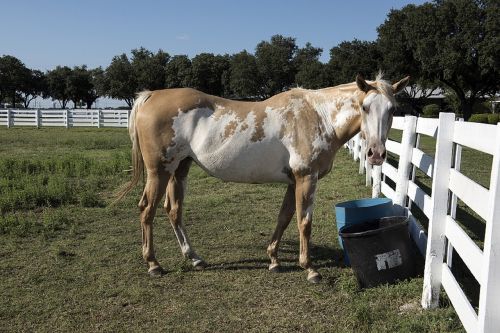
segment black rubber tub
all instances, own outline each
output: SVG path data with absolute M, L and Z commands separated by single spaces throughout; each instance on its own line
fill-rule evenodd
M 367 222 L 344 227 L 339 231 L 341 236 L 346 250 L 350 259 L 351 265 L 358 281 L 359 286 L 363 288 L 374 287 L 378 285 L 406 279 L 415 276 L 416 271 L 415 254 L 408 230 L 408 218 L 403 216 L 393 216 L 391 217 L 385 217 Z

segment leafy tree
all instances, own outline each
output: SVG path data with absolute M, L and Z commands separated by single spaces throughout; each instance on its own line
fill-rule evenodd
M 88 91 L 92 89 L 93 87 L 91 80 L 90 74 L 85 65 L 81 66 L 76 66 L 72 69 L 71 74 L 67 77 L 67 92 L 69 96 L 70 100 L 72 100 L 74 104 L 74 108 L 77 108 L 79 103 L 84 99 Z
M 138 90 L 153 90 L 165 88 L 165 68 L 170 58 L 169 54 L 159 49 L 155 55 L 150 51 L 142 47 L 141 48 L 132 50 L 131 64 L 137 79 L 137 86 Z
M 405 14 L 401 21 L 407 49 L 411 51 L 412 59 L 417 60 L 422 79 L 433 81 L 437 81 L 454 92 L 460 102 L 460 106 L 466 120 L 470 117 L 474 103 L 483 95 L 494 94 L 499 90 L 499 63 L 498 56 L 500 52 L 498 40 L 500 23 L 500 15 L 498 1 L 478 0 L 440 0 L 433 3 L 426 3 L 420 6 L 409 6 L 402 8 Z
M 227 82 L 223 82 L 223 78 L 227 78 L 225 74 L 229 71 L 230 67 L 229 56 L 214 55 L 210 53 L 202 53 L 192 58 L 192 84 L 194 88 L 207 93 L 215 95 L 224 95 Z
M 30 75 L 30 71 L 20 60 L 15 57 L 9 55 L 5 55 L 0 58 L 0 101 L 4 100 L 8 98 L 11 102 L 14 107 L 16 105 L 16 101 L 19 96 L 20 99 L 20 89 L 27 81 Z
M 320 48 L 313 47 L 310 43 L 306 43 L 305 47 L 297 50 L 294 60 L 294 63 L 297 70 L 295 77 L 295 83 L 301 87 L 315 89 L 322 88 L 328 85 L 328 82 L 326 70 L 326 66 L 318 60 L 323 50 Z
M 436 80 L 432 80 L 422 75 L 422 68 L 420 62 L 415 59 L 414 54 L 414 50 L 407 39 L 406 28 L 406 22 L 408 18 L 408 14 L 415 10 L 416 5 L 409 5 L 400 10 L 391 10 L 388 15 L 384 23 L 377 28 L 378 34 L 377 43 L 383 59 L 381 67 L 384 71 L 387 77 L 395 80 L 408 75 L 412 78 L 411 83 L 402 93 L 399 98 L 410 104 L 413 109 L 421 112 L 426 100 L 431 96 L 438 94 L 440 91 Z
M 129 107 L 132 107 L 135 95 L 135 93 L 139 90 L 137 78 L 134 70 L 126 54 L 113 57 L 110 65 L 106 68 L 105 75 L 106 79 L 100 83 L 102 83 L 101 88 L 103 87 L 107 88 L 107 96 L 125 101 Z
M 29 75 L 26 76 L 25 81 L 19 89 L 21 93 L 21 99 L 25 108 L 28 108 L 32 100 L 40 96 L 41 96 L 47 92 L 47 85 L 45 75 L 44 73 L 38 70 L 29 70 Z
M 254 56 L 245 50 L 233 55 L 230 62 L 230 89 L 238 98 L 248 98 L 257 96 L 260 90 L 259 83 L 259 73 L 255 56 Z
M 294 38 L 289 37 L 285 37 L 281 35 L 273 35 L 270 41 L 262 41 L 257 45 L 255 54 L 261 80 L 261 92 L 264 97 L 268 97 L 280 92 L 292 86 L 295 78 L 296 68 L 293 60 L 297 50 L 297 46 Z
M 64 66 L 58 66 L 54 69 L 48 71 L 46 75 L 47 83 L 47 95 L 45 96 L 50 96 L 54 100 L 58 100 L 60 103 L 62 108 L 66 108 L 67 103 L 71 98 L 70 93 L 68 90 L 68 82 L 69 78 L 72 74 L 71 68 Z
M 174 55 L 167 64 L 165 70 L 165 87 L 167 88 L 192 87 L 192 75 L 191 60 L 185 55 Z
M 361 74 L 368 78 L 374 78 L 379 70 L 381 59 L 381 55 L 375 42 L 355 40 L 351 41 L 345 41 L 330 50 L 330 54 L 329 69 L 332 81 L 331 84 L 334 85 L 345 83 L 353 81 L 357 74 Z

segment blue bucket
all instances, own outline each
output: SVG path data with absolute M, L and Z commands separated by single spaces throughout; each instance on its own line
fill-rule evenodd
M 335 205 L 336 221 L 337 227 L 339 234 L 338 238 L 341 249 L 344 249 L 342 240 L 340 234 L 341 229 L 348 226 L 393 215 L 393 204 L 391 199 L 387 198 L 365 198 L 367 199 L 362 199 L 343 202 Z M 348 256 L 345 250 L 344 251 L 345 265 L 350 265 Z

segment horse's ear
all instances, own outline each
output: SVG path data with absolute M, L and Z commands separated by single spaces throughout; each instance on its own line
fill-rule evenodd
M 408 76 L 404 78 L 397 82 L 392 85 L 393 93 L 394 94 L 396 94 L 403 90 L 407 85 L 409 83 L 410 77 L 411 76 Z
M 364 77 L 360 74 L 359 73 L 356 77 L 356 83 L 359 89 L 364 92 L 368 92 L 370 89 L 370 85 L 365 81 Z

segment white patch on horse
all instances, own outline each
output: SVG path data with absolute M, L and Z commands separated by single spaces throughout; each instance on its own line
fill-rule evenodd
M 340 131 L 350 124 L 352 121 L 352 119 L 358 115 L 358 112 L 353 108 L 349 106 L 350 107 L 343 108 L 337 113 L 334 122 L 333 121 L 333 126 L 336 132 Z
M 251 140 L 256 124 L 256 116 L 254 112 L 249 112 L 245 119 L 239 119 L 234 112 L 226 112 L 222 114 L 207 108 L 198 108 L 178 115 L 174 120 L 173 127 L 175 134 L 174 138 L 177 144 L 183 147 L 187 147 L 187 154 L 195 160 L 197 164 L 212 176 L 228 181 L 254 183 L 277 182 L 290 182 L 288 176 L 283 172 L 283 168 L 289 168 L 288 162 L 289 156 L 287 149 L 279 138 L 280 131 L 278 126 L 280 122 L 279 113 L 267 110 L 267 116 L 263 124 L 263 128 L 265 135 L 262 140 L 256 141 Z M 225 136 L 226 126 L 235 121 L 237 125 L 233 135 Z M 245 123 L 248 127 L 241 125 Z

